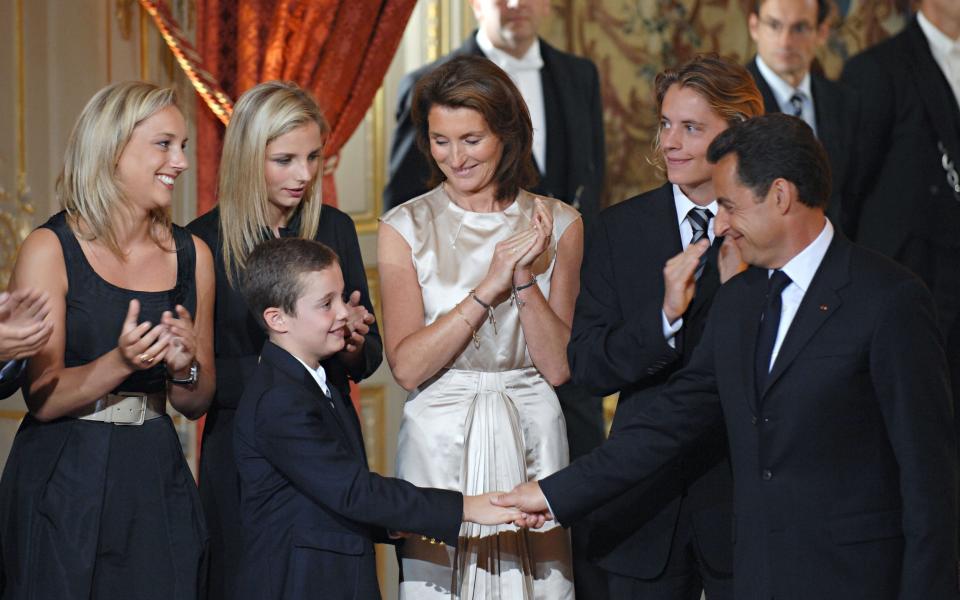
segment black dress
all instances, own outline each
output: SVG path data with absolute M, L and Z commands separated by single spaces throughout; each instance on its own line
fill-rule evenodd
M 196 600 L 203 592 L 207 534 L 196 486 L 184 458 L 178 437 L 169 416 L 152 419 L 139 426 L 122 426 L 67 417 L 43 423 L 27 415 L 18 430 L 0 482 L 0 544 L 3 560 L 3 599 L 114 600 Z M 175 226 L 173 232 L 177 250 L 177 283 L 173 289 L 160 292 L 131 291 L 111 285 L 93 271 L 61 211 L 43 225 L 58 235 L 67 271 L 65 367 L 84 365 L 115 348 L 131 298 L 141 301 L 140 320 L 158 323 L 162 313 L 182 303 L 193 315 L 196 307 L 194 243 L 188 231 Z M 164 366 L 132 374 L 115 391 L 157 392 L 166 390 Z
M 214 255 L 216 294 L 214 323 L 217 376 L 217 391 L 207 415 L 203 434 L 199 480 L 201 497 L 210 533 L 210 563 L 207 599 L 212 600 L 230 600 L 235 597 L 234 586 L 242 549 L 239 507 L 239 482 L 233 448 L 233 425 L 237 404 L 247 381 L 254 373 L 266 336 L 249 311 L 239 291 L 227 282 L 220 236 L 219 208 L 215 208 L 187 225 L 188 229 L 207 243 Z M 372 307 L 355 227 L 349 216 L 336 208 L 324 205 L 315 239 L 331 247 L 339 257 L 344 279 L 346 295 L 360 289 L 362 304 L 372 313 Z M 330 383 L 336 387 L 344 399 L 350 397 L 349 380 L 360 381 L 374 372 L 382 361 L 382 341 L 375 323 L 366 336 L 362 364 L 351 372 L 335 357 L 322 362 Z M 296 237 L 299 232 L 299 212 L 280 232 L 281 237 Z

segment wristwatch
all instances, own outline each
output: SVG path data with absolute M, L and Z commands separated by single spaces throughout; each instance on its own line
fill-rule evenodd
M 195 359 L 190 367 L 189 376 L 185 378 L 176 378 L 170 375 L 169 370 L 167 373 L 167 378 L 170 383 L 174 384 L 191 386 L 197 384 L 199 377 L 199 364 Z

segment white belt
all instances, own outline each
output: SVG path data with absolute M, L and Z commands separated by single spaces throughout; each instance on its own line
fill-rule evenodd
M 166 414 L 166 392 L 143 393 L 129 392 L 121 392 L 114 394 L 108 394 L 100 398 L 90 406 L 90 412 L 86 414 L 74 414 L 79 419 L 110 423 L 117 425 L 141 425 L 146 421 L 159 417 Z

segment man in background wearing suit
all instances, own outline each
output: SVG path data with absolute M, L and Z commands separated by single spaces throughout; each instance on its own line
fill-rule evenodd
M 0 399 L 8 397 L 19 389 L 26 366 L 26 358 L 35 354 L 46 344 L 52 332 L 52 321 L 46 319 L 49 309 L 47 295 L 27 289 L 8 293 L 0 293 Z
M 428 159 L 417 149 L 410 109 L 414 85 L 428 72 L 453 56 L 468 54 L 485 56 L 506 71 L 518 86 L 527 104 L 533 123 L 533 160 L 541 177 L 540 184 L 530 191 L 565 201 L 580 210 L 587 228 L 599 211 L 605 170 L 605 150 L 599 78 L 595 65 L 587 59 L 558 50 L 537 36 L 537 28 L 550 11 L 550 0 L 469 0 L 480 28 L 451 54 L 404 77 L 398 89 L 397 125 L 391 149 L 388 182 L 383 192 L 383 209 L 388 210 L 427 191 L 426 182 L 430 174 Z M 604 439 L 602 401 L 570 383 L 556 389 L 566 421 L 571 460 L 593 449 Z M 590 586 L 594 598 L 603 598 L 600 581 L 591 583 L 591 567 L 582 560 L 582 536 L 575 529 L 573 537 L 575 579 L 578 590 Z
M 945 337 L 955 402 L 960 402 L 960 178 L 957 170 L 960 165 L 960 2 L 953 0 L 922 0 L 919 11 L 901 33 L 849 60 L 841 79 L 859 91 L 862 102 L 851 230 L 856 241 L 891 257 L 915 272 L 932 291 L 940 328 Z
M 841 226 L 843 200 L 855 142 L 856 117 L 858 108 L 856 94 L 819 74 L 811 72 L 816 52 L 825 42 L 829 33 L 830 0 L 755 0 L 748 22 L 750 34 L 757 47 L 757 55 L 747 65 L 763 96 L 766 113 L 781 112 L 802 118 L 812 129 L 825 148 L 830 162 L 833 186 L 827 215 L 835 225 Z
M 657 157 L 669 181 L 665 185 L 605 209 L 588 235 L 568 354 L 573 381 L 601 395 L 620 391 L 611 437 L 656 399 L 669 377 L 689 361 L 700 339 L 716 289 L 742 267 L 732 242 L 724 248 L 724 260 L 719 260 L 722 238 L 714 234 L 713 217 L 718 211 L 706 149 L 717 134 L 733 124 L 763 113 L 763 102 L 751 76 L 742 65 L 711 56 L 699 56 L 681 66 L 659 73 L 654 84 L 660 125 L 656 138 Z M 594 512 L 589 518 L 589 556 L 607 573 L 611 600 L 699 600 L 704 589 L 709 600 L 732 600 L 732 484 L 725 432 L 718 426 L 658 475 Z
M 777 113 L 751 119 L 718 135 L 708 152 L 720 209 L 715 226 L 717 234 L 732 238 L 751 268 L 727 282 L 716 294 L 705 331 L 690 363 L 672 377 L 661 396 L 594 452 L 544 480 L 522 484 L 497 501 L 531 513 L 549 509 L 561 524 L 573 523 L 593 507 L 653 475 L 708 430 L 726 424 L 734 481 L 734 596 L 739 600 L 850 600 L 960 600 L 957 578 L 957 451 L 946 362 L 929 292 L 916 276 L 878 254 L 850 243 L 824 216 L 830 190 L 828 159 L 806 123 Z

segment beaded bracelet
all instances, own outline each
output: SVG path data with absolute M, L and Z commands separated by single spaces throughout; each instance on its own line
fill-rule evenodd
M 479 336 L 473 326 L 469 320 L 462 312 L 458 303 L 455 307 L 458 314 L 471 331 L 474 347 L 479 350 L 480 342 Z
M 492 305 L 487 303 L 483 301 L 476 295 L 476 289 L 472 289 L 468 292 L 472 298 L 487 311 L 488 317 L 491 323 L 494 330 L 494 334 L 497 335 L 497 325 Z
M 529 282 L 512 288 L 511 301 L 517 306 L 518 310 L 523 308 L 526 303 L 519 296 L 519 292 L 533 286 L 537 283 L 537 278 L 535 274 Z

